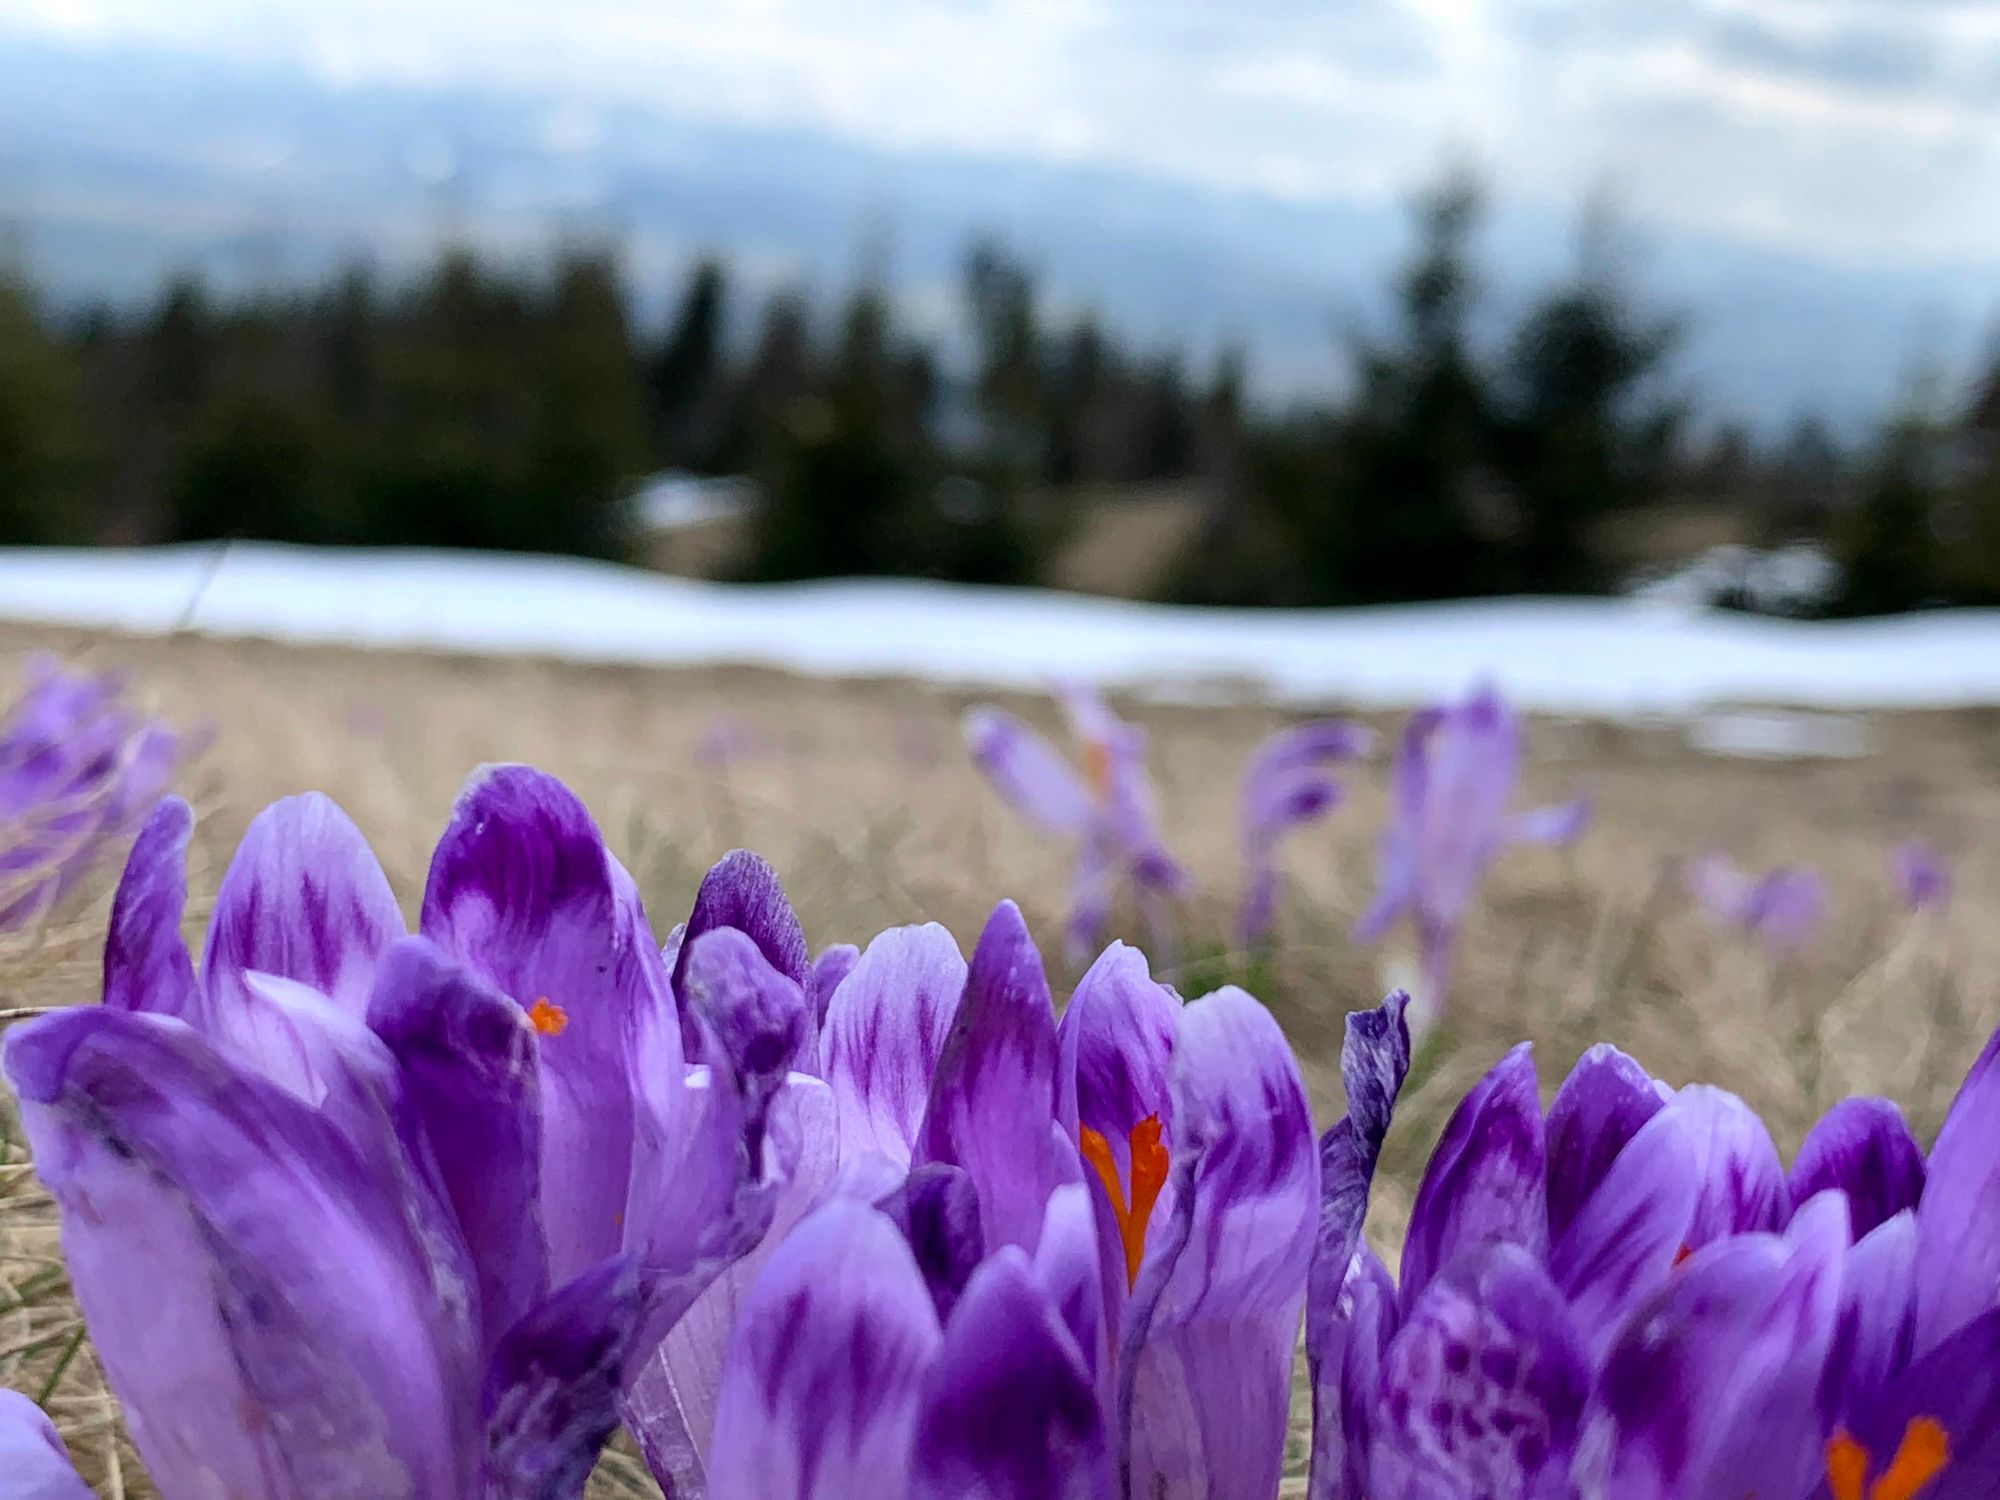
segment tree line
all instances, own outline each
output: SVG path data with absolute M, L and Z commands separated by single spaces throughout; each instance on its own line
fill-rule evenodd
M 614 250 L 569 246 L 524 269 L 452 247 L 419 275 L 388 282 L 360 265 L 297 291 L 222 298 L 194 280 L 175 280 L 147 307 L 54 313 L 19 273 L 0 279 L 0 541 L 102 543 L 253 537 L 312 543 L 493 548 L 619 558 L 634 548 L 634 487 L 659 469 L 754 476 L 762 494 L 738 568 L 752 579 L 900 573 L 997 583 L 1040 580 L 1090 497 L 1174 485 L 1200 505 L 1196 540 L 1159 578 L 1156 592 L 1184 600 L 1246 604 L 1347 603 L 1610 588 L 1626 563 L 1616 527 L 1695 501 L 1747 516 L 1760 539 L 1820 538 L 1843 562 L 1844 589 L 1825 608 L 1871 611 L 2000 598 L 2000 454 L 1942 401 L 1916 401 L 1851 450 L 1810 422 L 1771 445 L 1732 425 L 1698 436 L 1672 362 L 1683 326 L 1651 310 L 1604 236 L 1587 236 L 1573 272 L 1533 298 L 1497 340 L 1477 243 L 1483 199 L 1471 182 L 1450 178 L 1422 197 L 1384 325 L 1348 335 L 1349 389 L 1276 409 L 1250 400 L 1244 356 L 1228 350 L 1196 369 L 1184 351 L 1138 348 L 1092 315 L 1055 317 L 1028 262 L 996 241 L 974 244 L 963 265 L 961 338 L 919 337 L 882 284 L 865 279 L 828 307 L 789 289 L 749 306 L 722 259 L 694 266 L 661 327 L 643 328 Z

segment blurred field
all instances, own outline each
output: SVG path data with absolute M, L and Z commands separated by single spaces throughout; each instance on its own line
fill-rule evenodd
M 1421 1057 L 1392 1136 L 1373 1237 L 1392 1247 L 1423 1157 L 1457 1094 L 1513 1040 L 1534 1039 L 1548 1089 L 1590 1040 L 1612 1039 L 1669 1081 L 1713 1080 L 1749 1098 L 1789 1150 L 1827 1102 L 1855 1090 L 1900 1098 L 1926 1139 L 1999 1010 L 2000 932 L 1988 919 L 2000 877 L 2000 712 L 1868 716 L 1853 726 L 1867 753 L 1843 760 L 1741 761 L 1696 753 L 1681 726 L 1533 721 L 1522 804 L 1591 791 L 1597 823 L 1573 852 L 1517 851 L 1502 859 L 1462 942 L 1452 1016 Z M 1016 896 L 1043 938 L 1059 996 L 1073 979 L 1059 949 L 1066 851 L 1012 820 L 965 761 L 956 720 L 979 695 L 901 683 L 834 683 L 745 670 L 659 671 L 176 639 L 143 641 L 0 627 L 0 684 L 10 692 L 31 649 L 133 672 L 144 700 L 180 723 L 210 725 L 214 737 L 189 786 L 198 806 L 191 935 L 245 822 L 271 798 L 310 787 L 332 793 L 362 825 L 413 915 L 431 847 L 463 775 L 483 760 L 530 760 L 573 784 L 635 874 L 660 934 L 684 915 L 701 872 L 730 846 L 753 846 L 779 867 L 815 948 L 923 917 L 945 921 L 968 947 L 993 900 Z M 1394 717 L 1374 716 L 1382 750 L 1351 775 L 1349 803 L 1286 849 L 1291 878 L 1276 946 L 1258 959 L 1228 950 L 1237 880 L 1234 799 L 1243 755 L 1285 718 L 1261 706 L 1176 707 L 1122 703 L 1148 730 L 1169 843 L 1203 882 L 1164 974 L 1192 996 L 1225 981 L 1244 982 L 1272 1006 L 1298 1047 L 1323 1125 L 1339 1113 L 1337 1048 L 1343 1012 L 1375 1001 L 1400 972 L 1396 939 L 1385 954 L 1354 947 L 1346 932 L 1369 897 Z M 0 1170 L 0 1382 L 46 1398 L 103 1494 L 148 1494 L 129 1450 L 119 1455 L 102 1386 L 66 1299 L 47 1207 L 11 1134 Z M 1781 969 L 1703 922 L 1678 892 L 1676 861 L 1715 846 L 1755 868 L 1787 859 L 1819 863 L 1833 884 L 1836 914 L 1810 957 Z M 105 890 L 43 934 L 0 950 L 6 1011 L 93 1000 Z M 1912 920 L 1899 910 L 1889 883 L 1885 851 L 1913 833 L 1937 840 L 1955 867 L 1957 898 L 1948 914 Z M 611 1459 L 604 1493 L 650 1493 L 635 1465 Z M 1055 733 L 1050 704 L 1000 699 Z

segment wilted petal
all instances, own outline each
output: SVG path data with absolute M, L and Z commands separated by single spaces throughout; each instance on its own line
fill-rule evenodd
M 1546 1255 L 1548 1227 L 1546 1206 L 1544 1128 L 1530 1046 L 1523 1044 L 1513 1049 L 1468 1093 L 1447 1124 L 1416 1194 L 1401 1263 L 1401 1294 L 1406 1315 L 1429 1282 L 1461 1255 L 1494 1243 L 1518 1244 L 1538 1260 Z
M 1852 1097 L 1837 1104 L 1813 1127 L 1801 1147 L 1789 1177 L 1791 1201 L 1803 1202 L 1824 1189 L 1840 1189 L 1847 1197 L 1857 1239 L 1900 1212 L 1916 1207 L 1925 1185 L 1925 1158 L 1897 1106 L 1884 1098 Z
M 1303 1082 L 1282 1032 L 1263 1006 L 1241 990 L 1225 989 L 1183 1008 L 1173 1060 L 1175 1122 L 1170 1153 L 1176 1202 L 1172 1219 L 1150 1246 L 1128 1309 L 1121 1341 L 1120 1426 L 1129 1434 L 1127 1454 L 1133 1494 L 1269 1500 L 1281 1470 L 1294 1350 L 1319 1217 L 1318 1159 Z
M 968 1281 L 984 1257 L 985 1245 L 980 1223 L 978 1194 L 967 1174 L 955 1166 L 936 1162 L 914 1169 L 897 1189 L 875 1204 L 903 1234 L 933 1300 L 940 1322 L 946 1321 Z
M 135 839 L 115 896 L 110 917 L 103 964 L 103 1001 L 112 1008 L 172 1015 L 198 1024 L 199 994 L 190 957 L 181 930 L 186 898 L 185 858 L 194 818 L 188 804 L 176 797 L 160 800 Z
M 543 1295 L 549 1283 L 540 1208 L 541 1136 L 539 1089 L 533 1034 L 515 1003 L 442 955 L 427 939 L 411 937 L 392 945 L 381 962 L 367 1019 L 400 1068 L 412 1159 L 432 1162 L 470 1252 L 479 1283 L 483 1347 L 489 1349 Z
M 967 713 L 962 728 L 976 764 L 1008 805 L 1028 820 L 1054 832 L 1081 834 L 1097 814 L 1090 789 L 1062 757 L 1044 739 L 1012 715 L 990 707 L 976 707 Z
M 310 1500 L 417 1500 L 472 1492 L 476 1371 L 469 1272 L 442 1219 L 428 1219 L 397 1171 L 382 1168 L 399 1153 L 388 1131 L 366 1152 L 296 1097 L 227 1063 L 191 1030 L 165 1018 L 96 1009 L 53 1014 L 8 1035 L 5 1058 L 40 1174 L 62 1207 L 65 1259 L 98 1353 L 153 1479 L 169 1495 L 236 1494 Z
M 1817 1396 L 1838 1314 L 1846 1226 L 1827 1220 L 1793 1245 L 1762 1234 L 1717 1242 L 1686 1261 L 1655 1300 L 1637 1312 L 1607 1359 L 1598 1384 L 1600 1413 L 1585 1444 L 1584 1493 L 1614 1495 L 1621 1500 L 1673 1500 L 1712 1495 L 1805 1496 L 1820 1466 L 1822 1426 Z
M 821 1035 L 822 1075 L 832 1089 L 839 1115 L 842 1155 L 851 1158 L 871 1149 L 907 1166 L 921 1126 L 939 1058 L 965 987 L 967 967 L 951 934 L 937 923 L 889 929 L 874 938 L 829 1002 Z
M 1106 1500 L 1110 1493 L 1111 1461 L 1098 1396 L 1080 1351 L 1039 1287 L 1026 1256 L 1009 1246 L 980 1266 L 949 1321 L 940 1353 L 924 1382 L 911 1469 L 910 1500 Z M 874 1475 L 874 1487 L 855 1492 L 858 1500 L 880 1495 L 880 1475 Z
M 25 1395 L 0 1388 L 0 1476 L 5 1476 L 7 1500 L 94 1500 L 92 1493 L 79 1477 L 56 1430 L 43 1411 Z
M 979 1194 L 983 1232 L 989 1252 L 1009 1243 L 1033 1250 L 1050 1192 L 1064 1181 L 1076 1180 L 1081 1172 L 1072 1148 L 1057 1128 L 1057 1039 L 1053 1006 L 1041 960 L 1016 905 L 1002 901 L 987 923 L 969 966 L 963 997 L 936 1067 L 917 1154 L 920 1160 L 950 1162 L 966 1170 Z
M 1369 1464 L 1371 1500 L 1457 1500 L 1465 1495 L 1520 1500 L 1563 1491 L 1590 1384 L 1590 1362 L 1563 1299 L 1534 1259 L 1513 1245 L 1497 1244 L 1454 1263 L 1417 1300 L 1391 1343 L 1382 1373 L 1382 1396 Z
M 688 948 L 698 936 L 721 927 L 741 930 L 753 940 L 771 966 L 804 989 L 809 979 L 810 958 L 803 932 L 774 869 L 759 855 L 742 849 L 731 851 L 713 866 L 702 881 L 683 934 L 683 942 L 671 973 L 674 994 L 685 1003 L 684 987 Z M 689 1060 L 701 1060 L 689 1019 L 683 1013 L 683 1036 Z
M 497 766 L 478 772 L 462 791 L 432 859 L 421 924 L 423 933 L 452 957 L 513 998 L 536 1020 L 543 1109 L 543 1216 L 552 1278 L 560 1284 L 601 1263 L 619 1248 L 636 1124 L 633 1084 L 634 1035 L 648 1015 L 674 1014 L 665 975 L 630 879 L 605 850 L 595 825 L 574 795 L 557 780 L 524 766 Z M 677 1045 L 668 1053 L 656 1042 L 649 1066 L 650 1107 L 673 1113 L 681 1070 Z
M 940 1336 L 932 1304 L 901 1237 L 882 1215 L 854 1201 L 836 1199 L 809 1217 L 780 1245 L 747 1297 L 725 1362 L 709 1459 L 709 1493 L 713 1500 L 871 1500 L 907 1470 L 923 1378 L 939 1352 Z
M 1858 1241 L 1848 1255 L 1843 1279 L 1841 1325 L 1829 1364 L 1828 1409 L 1843 1414 L 1871 1409 L 1889 1383 L 1907 1367 L 1914 1351 L 1916 1303 L 1915 1263 L 1917 1245 L 1915 1215 L 1906 1210 L 1881 1223 Z
M 1558 1090 L 1546 1116 L 1549 1227 L 1552 1240 L 1560 1238 L 1620 1152 L 1673 1095 L 1635 1062 L 1612 1045 L 1599 1043 L 1586 1051 Z
M 1686 1243 L 1693 1250 L 1725 1236 L 1780 1228 L 1790 1215 L 1791 1199 L 1775 1145 L 1761 1119 L 1737 1096 L 1706 1085 L 1690 1085 L 1679 1092 L 1670 1108 L 1682 1118 L 1695 1155 L 1699 1192 Z
M 2000 1284 L 2000 1153 L 1993 1145 L 2000 1137 L 2000 1032 L 1995 1033 L 1971 1068 L 1944 1121 L 1929 1158 L 1927 1183 L 1918 1212 L 1918 1352 L 1926 1352 L 1994 1305 Z
M 1400 1323 L 1396 1287 L 1379 1258 L 1364 1242 L 1356 1251 L 1334 1299 L 1318 1315 L 1309 1307 L 1308 1354 L 1313 1367 L 1312 1404 L 1313 1438 L 1309 1482 L 1309 1500 L 1366 1500 L 1368 1461 L 1387 1351 Z
M 1118 1323 L 1129 1283 L 1132 1251 L 1146 1245 L 1149 1217 L 1134 1215 L 1133 1134 L 1170 1141 L 1173 1119 L 1170 1065 L 1180 998 L 1152 979 L 1144 954 L 1122 943 L 1112 943 L 1080 980 L 1058 1028 L 1059 1078 L 1058 1116 L 1089 1135 L 1084 1155 L 1092 1169 L 1087 1176 L 1103 1267 L 1103 1303 L 1113 1327 Z M 1171 1200 L 1154 1199 L 1149 1222 L 1162 1224 L 1171 1216 Z M 1147 1191 L 1164 1195 L 1167 1190 L 1155 1180 Z
M 617 1427 L 619 1395 L 639 1318 L 639 1279 L 631 1259 L 619 1255 L 577 1278 L 523 1318 L 502 1338 L 487 1372 L 481 1407 L 486 1434 L 483 1500 L 577 1500 L 606 1440 Z
M 407 930 L 392 890 L 365 838 L 341 809 L 324 795 L 310 793 L 277 801 L 253 819 L 219 887 L 202 962 L 202 981 L 212 1010 L 251 1004 L 240 988 L 244 970 L 264 972 L 314 988 L 358 1016 L 366 1009 L 379 953 Z
M 1695 1155 L 1681 1116 L 1665 1110 L 1648 1121 L 1618 1155 L 1552 1247 L 1548 1263 L 1551 1276 L 1569 1302 L 1578 1333 L 1593 1360 L 1601 1356 L 1633 1308 L 1662 1287 L 1687 1243 L 1698 1196 Z

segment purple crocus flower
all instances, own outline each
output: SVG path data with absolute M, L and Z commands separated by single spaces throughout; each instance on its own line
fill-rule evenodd
M 1896 846 L 1889 855 L 1892 875 L 1905 906 L 1912 913 L 1944 908 L 1951 900 L 1952 881 L 1949 867 L 1935 847 L 1925 840 L 1913 839 Z
M 5 1476 L 7 1500 L 95 1500 L 91 1492 L 72 1466 L 67 1450 L 44 1411 L 23 1394 L 0 1388 L 0 1476 Z
M 1543 1115 L 1525 1049 L 1516 1049 L 1473 1089 L 1447 1126 L 1416 1197 L 1398 1285 L 1360 1239 L 1361 1208 L 1409 1049 L 1399 1000 L 1351 1020 L 1343 1058 L 1351 1113 L 1322 1140 L 1324 1203 L 1306 1333 L 1316 1413 L 1312 1494 L 1320 1500 L 1436 1500 L 1463 1495 L 1689 1500 L 1748 1494 L 1762 1500 L 1970 1500 L 2000 1486 L 2000 1311 L 1992 1290 L 2000 1278 L 2000 1178 L 1981 1142 L 2000 1124 L 2000 1036 L 1975 1065 L 1927 1164 L 1895 1108 L 1881 1100 L 1846 1100 L 1816 1126 L 1787 1176 L 1757 1117 L 1728 1094 L 1694 1087 L 1673 1095 L 1609 1047 L 1588 1052 Z
M 112 909 L 102 1007 L 52 1013 L 8 1035 L 5 1060 L 41 1174 L 61 1206 L 66 1257 L 94 1342 L 149 1467 L 166 1495 L 319 1496 L 568 1496 L 578 1493 L 638 1361 L 767 1224 L 775 1191 L 769 1125 L 806 1023 L 805 998 L 737 931 L 706 932 L 688 945 L 685 988 L 706 1044 L 702 1068 L 682 1068 L 680 1016 L 631 884 L 567 789 L 523 767 L 482 771 L 468 786 L 433 860 L 420 937 L 407 936 L 393 894 L 357 829 L 324 797 L 288 798 L 256 818 L 222 881 L 199 973 L 180 939 L 188 808 L 164 801 L 138 836 Z
M 1448 984 L 1451 951 L 1456 932 L 1488 865 L 1510 843 L 1566 844 L 1579 835 L 1589 819 L 1589 803 L 1581 799 L 1510 816 L 1507 810 L 1515 792 L 1521 752 L 1519 723 L 1494 689 L 1482 686 L 1461 704 L 1419 710 L 1407 723 L 1393 764 L 1391 819 L 1379 842 L 1377 895 L 1354 929 L 1358 942 L 1376 942 L 1406 910 L 1415 924 L 1425 992 L 1417 998 L 1421 1015 L 1433 1015 L 1441 1007 Z
M 1144 733 L 1117 718 L 1099 696 L 1077 685 L 1061 692 L 1072 733 L 1083 749 L 1083 771 L 1079 774 L 1044 739 L 1013 716 L 990 706 L 970 710 L 963 728 L 974 759 L 1001 797 L 1029 822 L 1075 840 L 1078 855 L 1070 895 L 1069 947 L 1073 957 L 1091 952 L 1101 938 L 1117 881 L 1128 880 L 1138 897 L 1156 941 L 1165 942 L 1169 928 L 1163 904 L 1186 889 L 1188 876 L 1160 841 L 1152 788 L 1143 765 Z
M 1689 863 L 1686 879 L 1690 891 L 1711 920 L 1755 938 L 1774 959 L 1794 955 L 1810 944 L 1823 924 L 1829 902 L 1825 883 L 1818 871 L 1806 865 L 1781 865 L 1756 878 L 1746 875 L 1722 854 L 1707 854 Z
M 1238 920 L 1239 939 L 1248 946 L 1264 939 L 1275 915 L 1279 878 L 1274 856 L 1283 835 L 1329 813 L 1338 803 L 1343 791 L 1327 768 L 1365 752 L 1372 738 L 1365 729 L 1340 721 L 1317 721 L 1281 730 L 1265 740 L 1246 762 L 1242 795 L 1241 827 L 1244 867 L 1244 894 Z
M 52 657 L 37 657 L 29 665 L 29 687 L 0 726 L 0 929 L 32 923 L 67 897 L 118 841 L 129 836 L 168 785 L 185 748 L 179 738 L 162 724 L 144 719 L 125 703 L 120 677 L 70 672 Z

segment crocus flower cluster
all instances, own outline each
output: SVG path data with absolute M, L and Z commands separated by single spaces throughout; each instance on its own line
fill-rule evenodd
M 1952 892 L 1951 873 L 1943 857 L 1933 845 L 1923 839 L 1912 839 L 1898 845 L 1890 851 L 1889 860 L 1892 878 L 1905 907 L 1912 913 L 1942 909 L 1949 904 Z
M 1327 1500 L 1441 1500 L 1454 1496 L 1794 1500 L 1964 1500 L 2000 1493 L 2000 1183 L 1990 1146 L 2000 1122 L 2000 1034 L 1975 1064 L 1928 1159 L 1888 1101 L 1850 1098 L 1820 1120 L 1787 1173 L 1763 1125 L 1740 1099 L 1705 1086 L 1671 1091 L 1609 1046 L 1587 1052 L 1543 1112 L 1527 1048 L 1511 1052 L 1472 1090 L 1447 1125 L 1417 1194 L 1396 1280 L 1359 1237 L 1367 1186 L 1409 1054 L 1400 1004 L 1378 1012 L 1351 1020 L 1345 1059 L 1351 1112 L 1321 1146 L 1326 1196 L 1307 1337 L 1316 1415 L 1313 1494 Z
M 1577 838 L 1589 820 L 1590 806 L 1584 799 L 1510 814 L 1519 776 L 1521 737 L 1518 719 L 1494 690 L 1483 686 L 1461 703 L 1421 710 L 1407 722 L 1393 765 L 1391 819 L 1379 843 L 1377 893 L 1354 929 L 1357 941 L 1376 942 L 1407 912 L 1417 933 L 1421 979 L 1420 1011 L 1428 1016 L 1440 1009 L 1448 987 L 1452 953 L 1459 926 L 1489 865 L 1506 847 L 1520 842 L 1563 845 Z
M 1264 741 L 1249 757 L 1244 773 L 1240 825 L 1243 848 L 1244 892 L 1238 918 L 1238 937 L 1246 945 L 1263 940 L 1275 917 L 1280 880 L 1275 854 L 1284 835 L 1329 814 L 1340 802 L 1343 790 L 1329 768 L 1366 752 L 1371 738 L 1365 730 L 1345 722 L 1322 720 L 1282 729 Z
M 1754 938 L 1774 959 L 1792 956 L 1808 946 L 1824 924 L 1828 903 L 1825 881 L 1816 869 L 1802 865 L 1781 865 L 1755 878 L 1744 873 L 1725 856 L 1711 853 L 1689 862 L 1686 873 L 1687 887 L 1700 907 L 1716 923 Z
M 29 686 L 0 727 L 0 929 L 26 926 L 59 904 L 138 824 L 170 782 L 184 746 L 172 731 L 139 715 L 126 703 L 120 678 L 69 671 L 52 657 L 38 657 L 29 663 Z
M 1027 821 L 1072 840 L 1077 850 L 1070 894 L 1069 944 L 1072 956 L 1088 954 L 1100 940 L 1119 882 L 1127 883 L 1137 897 L 1157 940 L 1167 936 L 1166 902 L 1187 888 L 1187 874 L 1165 849 L 1158 832 L 1154 793 L 1144 766 L 1144 733 L 1116 716 L 1099 695 L 1071 684 L 1060 695 L 1072 735 L 1081 747 L 1082 767 L 1080 773 L 1038 734 L 1010 714 L 993 707 L 977 707 L 967 714 L 963 729 L 975 761 L 1004 800 Z

